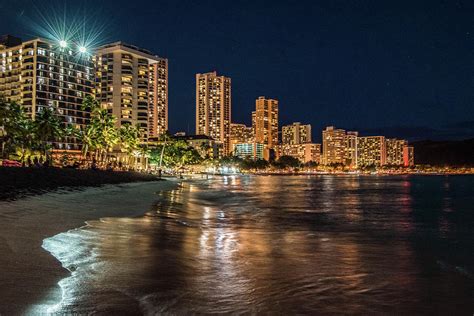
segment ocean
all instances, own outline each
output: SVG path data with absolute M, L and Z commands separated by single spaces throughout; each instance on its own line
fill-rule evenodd
M 72 274 L 60 281 L 62 299 L 47 309 L 49 313 L 172 314 L 208 314 L 212 313 L 259 314 L 444 314 L 471 315 L 474 311 L 474 176 L 385 176 L 321 175 L 317 176 L 225 176 L 185 181 L 176 189 L 159 193 L 153 206 L 142 216 L 130 218 L 106 218 L 88 222 L 86 226 L 58 234 L 43 241 L 43 247 L 58 259 Z

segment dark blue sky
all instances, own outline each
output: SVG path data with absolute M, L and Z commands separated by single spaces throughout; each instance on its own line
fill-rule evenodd
M 250 123 L 250 115 L 260 94 L 280 100 L 280 124 L 298 121 L 313 124 L 314 138 L 319 139 L 322 127 L 332 124 L 345 128 L 355 128 L 367 132 L 382 132 L 392 136 L 402 136 L 412 138 L 443 138 L 474 137 L 474 1 L 437 0 L 423 1 L 337 1 L 124 1 L 118 0 L 80 2 L 81 11 L 68 2 L 48 1 L 37 2 L 22 0 L 0 0 L 0 33 L 9 33 L 27 37 L 36 33 L 31 21 L 39 23 L 38 10 L 47 17 L 50 11 L 66 10 L 68 14 L 85 13 L 106 26 L 103 41 L 121 40 L 150 50 L 169 59 L 170 111 L 170 130 L 194 131 L 195 91 L 195 73 L 215 70 L 232 78 L 233 100 L 232 116 L 234 122 Z

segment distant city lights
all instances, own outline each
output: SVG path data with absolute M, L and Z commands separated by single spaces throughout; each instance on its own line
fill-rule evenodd
M 63 40 L 59 41 L 59 43 L 60 47 L 65 48 L 67 47 L 67 42 L 64 40 Z

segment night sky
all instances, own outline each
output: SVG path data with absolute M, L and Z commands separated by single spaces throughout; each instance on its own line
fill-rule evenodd
M 359 130 L 364 134 L 383 133 L 387 135 L 419 139 L 466 138 L 474 136 L 474 1 L 375 1 L 358 0 L 350 1 L 135 1 L 86 1 L 76 5 L 66 2 L 0 0 L 0 34 L 11 34 L 27 38 L 37 36 L 34 23 L 39 23 L 38 12 L 47 17 L 50 12 L 63 12 L 77 16 L 83 14 L 104 26 L 103 42 L 119 40 L 142 47 L 169 59 L 170 113 L 170 128 L 172 132 L 183 130 L 193 133 L 195 123 L 195 74 L 214 70 L 232 78 L 232 117 L 234 122 L 250 123 L 256 97 L 262 95 L 278 99 L 280 103 L 280 125 L 297 121 L 313 124 L 313 137 L 320 140 L 320 130 L 327 125 Z

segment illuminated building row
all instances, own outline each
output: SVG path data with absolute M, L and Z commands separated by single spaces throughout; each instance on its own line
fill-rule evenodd
M 140 127 L 142 140 L 146 141 L 149 137 L 157 137 L 168 129 L 168 61 L 136 47 L 119 42 L 103 46 L 92 52 L 81 46 L 63 41 L 53 41 L 40 38 L 23 42 L 17 38 L 5 35 L 0 41 L 0 96 L 9 102 L 16 102 L 23 106 L 33 119 L 43 107 L 54 107 L 63 119 L 65 125 L 78 128 L 88 123 L 90 114 L 81 107 L 85 96 L 94 95 L 101 105 L 117 118 L 117 128 L 126 123 Z M 55 144 L 57 149 L 79 150 L 81 145 L 74 137 L 68 137 L 64 142 Z
M 332 126 L 328 126 L 322 133 L 323 143 L 322 150 L 322 164 L 327 165 L 332 165 L 337 164 L 351 167 L 378 166 L 392 165 L 395 166 L 414 166 L 414 152 L 413 147 L 409 146 L 407 140 L 391 139 L 387 139 L 383 136 L 371 136 L 359 137 L 357 132 L 352 132 L 341 129 L 337 129 Z

